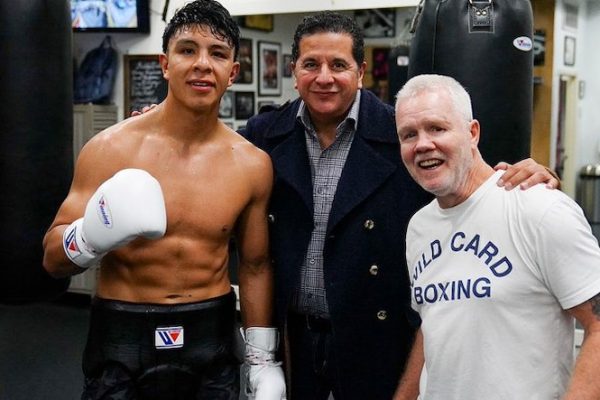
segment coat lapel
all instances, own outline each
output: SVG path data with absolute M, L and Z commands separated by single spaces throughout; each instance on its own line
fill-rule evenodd
M 387 108 L 370 92 L 363 90 L 361 96 L 361 105 L 359 117 L 359 124 L 338 185 L 329 218 L 328 231 L 332 230 L 348 213 L 368 197 L 396 171 L 399 162 L 399 147 L 396 136 L 393 112 Z M 277 179 L 281 180 L 296 191 L 309 212 L 313 214 L 312 180 L 303 127 L 295 119 L 300 101 L 294 101 L 281 116 L 269 129 L 268 137 L 270 152 Z M 293 128 L 290 128 L 289 120 L 294 120 Z M 385 154 L 374 147 L 386 149 Z
M 361 203 L 388 179 L 397 169 L 400 155 L 399 145 L 396 137 L 393 113 L 384 111 L 381 103 L 369 92 L 363 90 L 361 96 L 361 108 L 359 114 L 359 124 L 338 185 L 332 206 L 328 223 L 328 232 L 332 231 L 339 222 L 353 209 Z M 385 155 L 374 147 L 375 142 L 379 149 L 385 148 Z
M 379 154 L 368 144 L 360 137 L 355 137 L 354 141 L 346 162 L 344 170 L 339 182 L 332 206 L 328 223 L 328 232 L 332 230 L 338 222 L 354 208 L 361 203 L 382 184 L 398 167 Z
M 296 191 L 309 211 L 312 216 L 313 209 L 312 188 L 312 181 L 310 168 L 303 129 L 296 123 L 294 129 L 283 135 L 278 135 L 278 139 L 283 139 L 273 149 L 271 153 L 272 160 L 277 179 L 280 179 Z M 274 132 L 284 132 L 276 127 L 272 127 Z

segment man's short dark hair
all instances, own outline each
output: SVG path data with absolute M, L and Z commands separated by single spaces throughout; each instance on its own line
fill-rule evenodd
M 167 54 L 169 42 L 172 36 L 187 28 L 201 26 L 207 27 L 215 37 L 228 43 L 234 49 L 234 61 L 237 57 L 239 48 L 239 39 L 240 35 L 239 28 L 228 11 L 219 2 L 212 0 L 196 0 L 175 11 L 174 15 L 167 25 L 164 31 L 163 36 L 162 51 Z
M 338 33 L 349 34 L 352 39 L 352 51 L 353 57 L 359 66 L 364 62 L 364 35 L 362 30 L 353 19 L 339 13 L 330 11 L 324 11 L 311 16 L 305 16 L 295 31 L 292 49 L 292 58 L 293 62 L 297 61 L 300 55 L 299 45 L 302 38 L 308 36 L 319 33 Z

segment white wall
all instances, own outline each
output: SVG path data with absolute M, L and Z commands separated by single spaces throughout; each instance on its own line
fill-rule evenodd
M 577 56 L 581 56 L 582 64 L 580 78 L 584 85 L 584 92 L 583 97 L 580 101 L 580 108 L 581 112 L 579 130 L 578 162 L 580 166 L 590 163 L 600 163 L 600 52 L 598 48 L 600 35 L 600 3 L 596 0 L 587 0 L 586 22 L 580 38 L 582 43 L 582 50 Z
M 596 47 L 598 38 L 600 34 L 600 3 L 596 0 L 556 0 L 554 28 L 554 61 L 552 98 L 550 166 L 554 166 L 558 125 L 559 80 L 561 75 L 567 75 L 575 80 L 576 90 L 576 112 L 573 125 L 574 137 L 573 149 L 566 164 L 570 164 L 570 175 L 564 177 L 563 190 L 572 197 L 576 197 L 576 187 L 579 170 L 586 164 L 600 162 L 600 95 L 600 53 Z M 576 42 L 575 66 L 566 66 L 564 62 L 564 45 L 566 36 L 574 37 Z M 565 8 L 567 4 L 578 6 L 578 21 L 576 30 L 565 26 Z M 578 89 L 583 85 L 583 93 Z
M 577 84 L 581 63 L 580 54 L 575 53 L 575 65 L 565 65 L 565 37 L 575 38 L 577 52 L 581 51 L 581 33 L 584 24 L 585 6 L 578 4 L 576 0 L 556 0 L 554 27 L 554 48 L 552 94 L 552 102 L 550 156 L 550 167 L 557 168 L 556 161 L 556 145 L 559 123 L 559 92 L 561 77 L 568 80 L 568 103 L 575 108 L 567 107 L 563 136 L 562 140 L 565 152 L 562 175 L 562 190 L 575 199 L 578 150 L 578 142 L 577 131 L 578 121 L 576 117 L 578 104 L 577 97 L 573 95 L 573 91 Z M 577 28 L 566 27 L 566 12 L 565 7 L 569 4 L 577 6 L 578 10 Z

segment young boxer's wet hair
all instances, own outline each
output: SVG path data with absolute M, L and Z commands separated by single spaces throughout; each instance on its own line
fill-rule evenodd
M 237 57 L 239 48 L 239 28 L 227 10 L 219 2 L 212 0 L 196 0 L 178 9 L 167 25 L 164 31 L 163 36 L 162 51 L 167 54 L 169 42 L 172 36 L 189 27 L 203 26 L 208 28 L 214 36 L 228 43 L 234 51 L 234 61 Z

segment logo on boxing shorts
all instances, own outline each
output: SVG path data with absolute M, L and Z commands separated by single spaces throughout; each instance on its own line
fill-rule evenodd
M 98 214 L 103 224 L 106 228 L 112 228 L 113 224 L 112 222 L 112 218 L 110 210 L 108 206 L 108 202 L 105 200 L 104 196 L 101 196 L 98 201 L 97 207 Z
M 78 246 L 76 240 L 76 228 L 74 228 L 66 236 L 64 240 L 64 246 L 70 259 L 74 259 L 80 255 L 81 255 L 81 251 Z
M 184 328 L 181 326 L 177 326 L 175 327 L 157 327 L 155 331 L 155 348 L 160 349 L 181 348 L 184 344 Z

